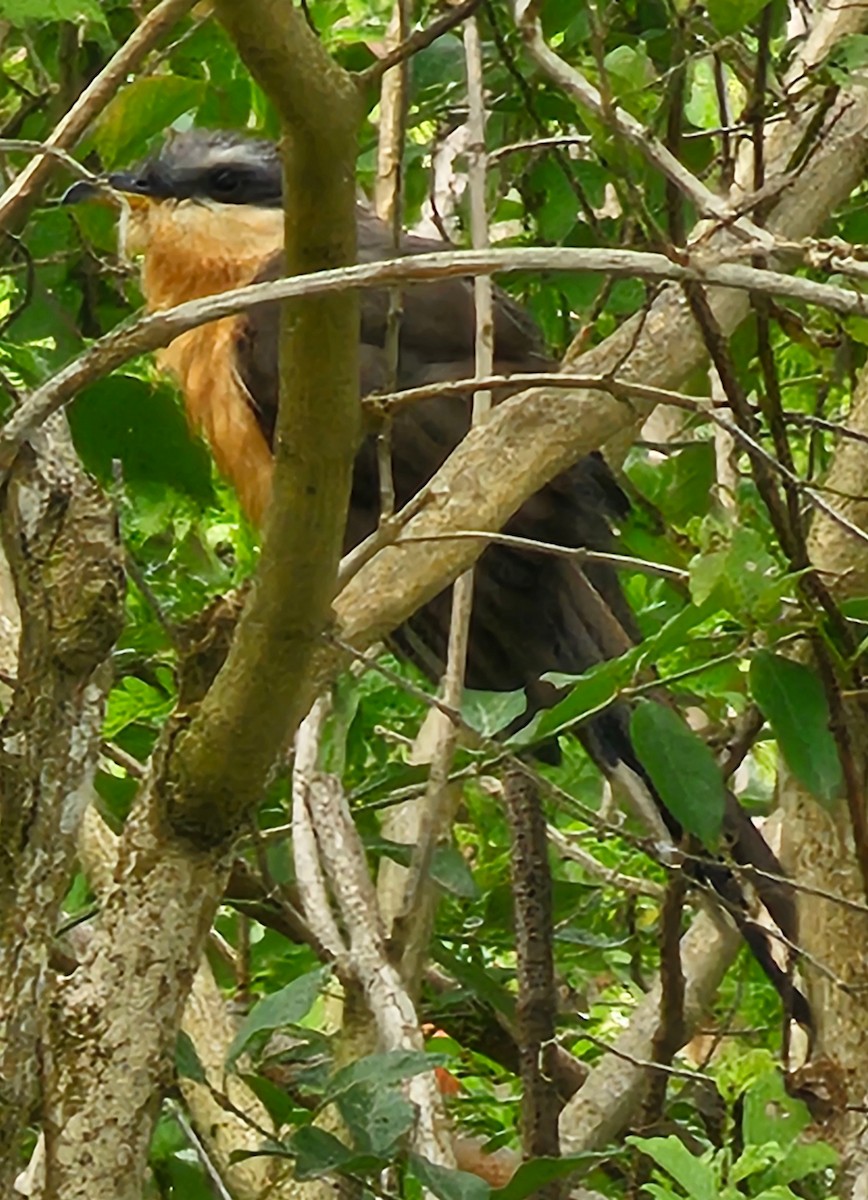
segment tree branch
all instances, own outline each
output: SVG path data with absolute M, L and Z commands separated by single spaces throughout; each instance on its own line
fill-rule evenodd
M 102 338 L 29 395 L 0 431 L 0 469 L 8 468 L 18 448 L 44 420 L 78 392 L 133 357 L 165 345 L 189 329 L 276 299 L 322 298 L 354 288 L 370 288 L 456 276 L 474 276 L 513 271 L 592 271 L 614 275 L 683 282 L 693 280 L 721 288 L 776 294 L 848 315 L 868 315 L 868 296 L 857 291 L 772 271 L 762 270 L 739 263 L 720 261 L 715 253 L 700 252 L 677 263 L 659 254 L 616 249 L 560 247 L 449 251 L 324 270 L 241 288 L 185 303 L 126 323 Z M 636 318 L 582 362 L 618 361 L 629 353 L 635 359 L 646 339 L 630 350 Z M 673 305 L 672 295 L 665 292 L 646 318 L 656 329 L 657 315 Z M 678 374 L 662 379 L 661 386 L 683 377 Z M 838 270 L 837 258 L 829 266 Z
M 258 574 L 224 666 L 189 729 L 182 734 L 170 772 L 171 816 L 177 826 L 220 840 L 232 836 L 247 809 L 257 801 L 279 745 L 306 712 L 312 698 L 304 683 L 315 645 L 328 622 L 340 556 L 360 416 L 357 367 L 358 307 L 356 295 L 344 293 L 286 305 L 281 333 L 282 393 L 276 433 L 273 491 Z M 250 69 L 275 102 L 285 127 L 284 148 L 287 269 L 293 274 L 342 267 L 355 259 L 355 177 L 356 129 L 363 113 L 357 91 L 347 75 L 330 59 L 297 10 L 277 0 L 260 0 L 254 21 L 251 12 L 225 0 L 216 7 Z
M 111 676 L 107 658 L 123 622 L 123 575 L 112 508 L 78 465 L 63 417 L 56 417 L 39 437 L 36 451 L 21 456 L 3 498 L 2 536 L 11 575 L 2 584 L 14 588 L 22 620 L 16 687 L 4 719 L 0 763 L 0 952 L 5 968 L 0 990 L 0 1194 L 12 1195 L 22 1130 L 33 1118 L 39 1093 L 40 1052 L 51 994 L 47 953 L 56 929 L 75 851 L 75 835 L 98 758 L 100 733 Z
M 424 28 L 415 31 L 400 44 L 385 54 L 377 61 L 356 76 L 360 84 L 367 85 L 377 82 L 385 72 L 429 46 L 436 40 L 468 18 L 479 6 L 482 0 L 464 0 L 453 8 Z
M 208 930 L 224 889 L 230 845 L 258 800 L 289 728 L 298 722 L 310 701 L 307 679 L 313 649 L 327 622 L 339 557 L 358 417 L 357 376 L 353 353 L 358 331 L 357 305 L 351 295 L 308 302 L 282 332 L 282 356 L 299 367 L 280 405 L 274 491 L 259 572 L 224 666 L 203 702 L 169 722 L 151 763 L 151 772 L 124 827 L 116 870 L 85 963 L 60 989 L 47 1056 L 45 1116 L 48 1192 L 71 1200 L 105 1194 L 129 1200 L 139 1196 L 158 1092 Z M 287 261 L 292 272 L 342 266 L 355 258 L 355 127 L 361 115 L 356 90 L 312 35 L 297 10 L 276 0 L 250 0 L 242 9 L 226 0 L 217 6 L 252 69 L 274 99 L 284 123 L 296 122 L 286 135 Z

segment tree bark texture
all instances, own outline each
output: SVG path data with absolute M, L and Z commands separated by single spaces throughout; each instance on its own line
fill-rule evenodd
M 868 1120 L 864 1111 L 868 1098 L 868 916 L 848 808 L 843 798 L 829 810 L 807 794 L 784 768 L 779 789 L 785 817 L 783 857 L 788 870 L 796 881 L 831 892 L 851 901 L 853 906 L 813 896 L 805 897 L 800 906 L 800 939 L 807 952 L 828 969 L 828 976 L 805 964 L 808 990 L 817 1021 L 817 1042 L 814 1054 L 817 1093 L 826 1093 L 833 1102 L 826 1106 L 826 1134 L 845 1154 L 844 1196 L 864 1196 L 868 1187 Z M 837 598 L 868 594 L 868 545 L 825 516 L 817 516 L 809 534 L 809 555 Z M 842 439 L 826 482 L 834 491 L 836 508 L 862 530 L 868 532 L 868 499 L 864 499 L 868 474 L 868 445 L 855 439 Z M 868 776 L 868 711 L 863 697 L 845 703 L 847 739 L 864 806 Z M 863 368 L 846 424 L 862 434 L 868 434 L 868 373 Z
M 358 420 L 358 381 L 352 352 L 357 340 L 357 302 L 354 296 L 335 296 L 304 307 L 287 305 L 281 360 L 292 367 L 278 422 L 274 488 L 259 570 L 226 662 L 204 700 L 170 720 L 151 763 L 149 774 L 120 839 L 117 867 L 85 959 L 73 977 L 60 982 L 53 999 L 45 1069 L 46 1196 L 66 1200 L 103 1195 L 129 1200 L 139 1195 L 161 1090 L 170 1080 L 173 1049 L 181 1017 L 227 875 L 231 844 L 259 801 L 276 756 L 308 705 L 306 688 L 313 651 L 328 623 L 342 538 Z M 272 0 L 244 4 L 219 3 L 218 9 L 252 71 L 271 94 L 286 130 L 287 261 L 291 273 L 344 264 L 354 259 L 356 126 L 362 115 L 357 93 L 308 28 L 300 11 Z
M 0 960 L 4 964 L 0 984 L 0 1194 L 11 1195 L 20 1132 L 32 1117 L 39 1092 L 39 1046 L 45 1030 L 50 974 L 47 959 L 69 881 L 77 829 L 95 770 L 105 702 L 112 676 L 106 660 L 122 624 L 123 575 L 114 517 L 109 504 L 79 467 L 62 417 L 56 417 L 19 458 L 8 487 L 2 517 L 3 544 L 22 622 L 15 689 L 0 731 Z M 3 605 L 6 622 L 9 611 L 8 596 Z

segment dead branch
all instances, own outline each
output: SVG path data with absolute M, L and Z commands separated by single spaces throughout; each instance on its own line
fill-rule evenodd
M 81 390 L 135 356 L 165 345 L 182 333 L 206 323 L 276 299 L 325 297 L 352 288 L 368 288 L 454 276 L 469 276 L 512 271 L 579 270 L 678 282 L 695 280 L 713 287 L 769 293 L 824 307 L 846 315 L 868 315 L 868 298 L 863 293 L 773 271 L 762 271 L 740 263 L 715 261 L 704 251 L 676 263 L 658 254 L 603 248 L 514 248 L 507 250 L 457 250 L 320 271 L 221 293 L 145 316 L 104 336 L 30 395 L 0 431 L 0 469 L 7 468 L 19 446 L 30 437 L 39 424 Z M 609 350 L 622 343 L 626 334 L 620 330 L 607 345 Z M 585 362 L 597 361 L 607 356 L 599 347 Z M 656 311 L 671 302 L 661 298 Z

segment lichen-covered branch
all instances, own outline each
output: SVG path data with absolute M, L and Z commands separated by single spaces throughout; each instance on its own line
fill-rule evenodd
M 4 963 L 0 1005 L 0 1193 L 11 1196 L 20 1132 L 32 1117 L 39 1092 L 39 1046 L 44 1035 L 50 976 L 48 957 L 68 885 L 77 828 L 96 766 L 105 700 L 112 676 L 106 659 L 122 625 L 123 576 L 112 509 L 77 463 L 63 418 L 53 418 L 33 447 L 19 457 L 6 493 L 2 517 L 3 542 L 22 620 L 16 687 L 0 731 L 0 959 Z
M 845 1175 L 841 1193 L 846 1196 L 862 1195 L 868 1179 L 868 1133 L 863 1112 L 868 1096 L 865 997 L 868 980 L 865 948 L 868 943 L 868 917 L 861 905 L 845 905 L 818 897 L 800 909 L 800 939 L 809 956 L 821 958 L 830 970 L 824 975 L 805 967 L 808 991 L 817 1020 L 816 1056 L 824 1058 L 847 1097 L 851 1110 L 835 1109 L 830 1115 L 827 1135 L 844 1148 Z M 851 815 L 842 797 L 832 808 L 818 804 L 782 765 L 780 781 L 781 806 L 785 814 L 783 860 L 794 877 L 807 885 L 829 889 L 855 902 L 865 897 Z M 868 546 L 825 517 L 817 514 L 809 533 L 808 553 L 813 566 L 822 573 L 837 600 L 868 593 Z M 864 499 L 868 465 L 868 446 L 863 441 L 847 439 L 840 442 L 825 484 L 840 491 L 843 511 L 856 526 L 868 533 L 868 500 Z M 868 718 L 864 698 L 857 696 L 842 702 L 846 752 L 850 759 L 847 769 L 855 781 L 858 800 L 863 806 L 868 775 Z M 862 369 L 846 424 L 857 432 L 868 433 L 868 373 Z
M 282 361 L 295 365 L 278 421 L 274 491 L 259 571 L 227 661 L 204 700 L 170 720 L 119 843 L 118 863 L 85 959 L 76 973 L 58 987 L 46 1060 L 45 1114 L 47 1194 L 70 1200 L 104 1194 L 127 1200 L 139 1196 L 150 1133 L 185 1003 L 224 887 L 233 839 L 258 800 L 289 728 L 304 714 L 311 654 L 328 622 L 338 565 L 358 419 L 357 375 L 352 353 L 359 320 L 352 295 L 290 306 L 282 338 Z M 312 35 L 295 9 L 272 0 L 250 1 L 240 10 L 226 2 L 217 7 L 255 74 L 270 93 L 286 127 L 287 259 L 294 273 L 345 264 L 353 259 L 355 132 L 360 113 L 354 88 Z

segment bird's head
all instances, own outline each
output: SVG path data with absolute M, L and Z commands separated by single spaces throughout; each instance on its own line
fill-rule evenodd
M 107 175 L 103 188 L 88 182 L 74 184 L 64 196 L 64 203 L 71 204 L 100 197 L 116 200 L 120 206 L 120 245 L 126 257 L 144 256 L 144 286 L 150 308 L 232 287 L 251 278 L 260 264 L 282 244 L 281 165 L 275 144 L 232 132 L 194 129 L 170 135 L 156 154 L 127 170 Z

